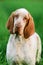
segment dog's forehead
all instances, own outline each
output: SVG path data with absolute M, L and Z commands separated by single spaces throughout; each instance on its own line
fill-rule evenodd
M 15 12 L 15 14 L 24 14 L 24 15 L 28 14 L 28 11 L 26 9 L 22 8 L 21 9 L 17 9 Z

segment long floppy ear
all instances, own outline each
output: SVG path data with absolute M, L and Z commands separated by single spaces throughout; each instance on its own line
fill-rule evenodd
M 13 34 L 13 30 L 14 24 L 14 13 L 12 13 L 9 18 L 7 22 L 7 26 L 6 24 L 7 28 L 11 34 Z
M 26 39 L 30 36 L 35 32 L 34 22 L 32 17 L 29 13 L 29 18 L 26 25 L 24 29 L 24 36 Z

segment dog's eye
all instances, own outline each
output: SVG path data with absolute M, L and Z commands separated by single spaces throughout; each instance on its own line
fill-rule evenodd
M 18 16 L 20 15 L 15 15 L 16 18 L 20 17 Z
M 26 16 L 25 18 L 24 16 L 23 20 L 27 20 Z

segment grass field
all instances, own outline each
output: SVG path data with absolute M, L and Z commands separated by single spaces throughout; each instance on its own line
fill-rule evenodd
M 43 1 L 42 0 L 38 0 L 34 1 L 35 0 L 31 1 L 33 0 L 11 0 L 13 1 L 9 0 L 1 0 L 3 1 L 0 0 L 0 65 L 8 65 L 6 59 L 6 48 L 9 36 L 9 33 L 6 27 L 6 23 L 8 19 L 9 15 L 10 17 L 11 12 L 19 8 L 26 8 L 29 12 L 30 10 L 30 12 L 34 19 L 35 24 L 36 32 L 40 35 L 42 43 L 42 51 L 41 60 L 39 64 L 39 65 L 43 65 Z

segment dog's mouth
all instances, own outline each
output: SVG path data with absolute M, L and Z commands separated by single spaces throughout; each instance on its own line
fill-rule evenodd
M 15 31 L 15 34 L 18 35 L 16 36 L 21 35 L 20 32 L 21 31 Z
M 20 29 L 16 29 L 15 31 L 16 37 L 21 36 L 20 31 Z
M 15 31 L 16 36 L 14 37 L 17 38 L 19 39 L 20 38 L 18 37 L 22 35 L 17 31 Z M 19 40 L 19 41 L 20 41 L 21 40 Z
M 17 31 L 15 31 L 15 34 L 18 35 L 20 33 Z
M 21 30 L 21 27 L 16 27 L 15 30 L 15 34 L 18 35 L 22 35 L 20 34 Z

